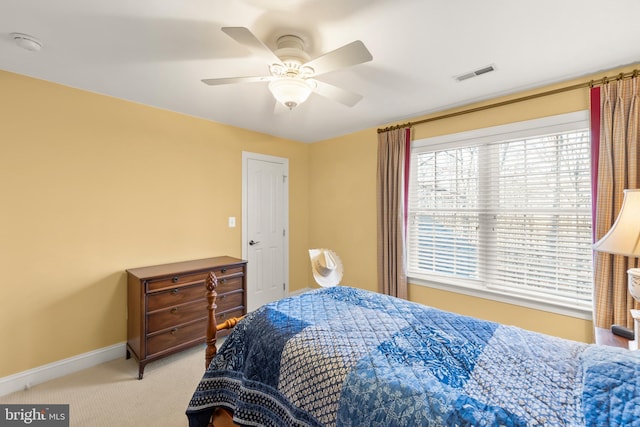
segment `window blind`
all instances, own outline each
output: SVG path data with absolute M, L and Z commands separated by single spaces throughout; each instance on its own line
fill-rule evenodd
M 588 123 L 580 120 L 558 131 L 548 126 L 527 130 L 525 138 L 516 132 L 499 132 L 493 137 L 469 138 L 435 146 L 424 144 L 413 149 L 411 159 L 408 235 L 408 271 L 410 276 L 471 287 L 584 310 L 591 310 L 592 279 L 590 164 L 590 145 Z

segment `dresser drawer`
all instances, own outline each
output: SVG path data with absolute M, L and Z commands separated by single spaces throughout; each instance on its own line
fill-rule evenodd
M 206 295 L 206 289 L 204 283 L 198 283 L 193 285 L 172 288 L 161 292 L 157 292 L 147 295 L 147 310 L 151 311 L 186 303 L 200 299 L 205 299 Z
M 241 290 L 229 293 L 219 294 L 216 300 L 216 312 L 222 312 L 239 307 L 243 307 L 243 300 L 244 292 Z
M 236 290 L 243 289 L 243 276 L 237 276 L 233 277 L 224 277 L 218 279 L 218 285 L 216 291 L 219 295 L 228 292 Z
M 204 287 L 204 283 L 208 275 L 208 272 L 200 272 L 196 273 L 191 273 L 177 274 L 156 279 L 153 279 L 146 281 L 146 292 L 156 292 L 170 289 L 186 285 L 194 284 L 198 283 Z
M 173 328 L 163 332 L 148 336 L 147 341 L 147 350 L 149 356 L 169 349 L 174 347 L 194 341 L 203 341 L 206 333 L 207 322 L 206 318 L 183 326 Z
M 225 276 L 242 275 L 244 270 L 242 265 L 237 265 L 239 266 L 227 266 L 214 269 L 213 270 L 214 273 L 219 279 L 225 277 Z
M 229 319 L 235 317 L 241 317 L 245 314 L 244 311 L 244 307 L 237 307 L 239 308 L 233 310 L 222 312 L 220 312 L 216 311 L 216 324 L 220 324 Z
M 147 324 L 147 332 L 151 333 L 183 324 L 199 319 L 206 318 L 208 314 L 206 300 L 202 299 L 194 302 L 171 307 L 149 313 Z

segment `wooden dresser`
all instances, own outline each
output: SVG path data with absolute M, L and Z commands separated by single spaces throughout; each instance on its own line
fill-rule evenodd
M 128 301 L 127 338 L 127 359 L 133 355 L 139 362 L 139 374 L 137 378 L 142 379 L 145 365 L 152 361 L 204 342 L 206 333 L 208 316 L 205 280 L 212 271 L 218 279 L 215 319 L 220 323 L 231 317 L 238 317 L 246 314 L 246 261 L 226 256 L 137 268 L 127 270 L 127 297 Z M 222 331 L 218 336 L 226 335 L 230 331 Z

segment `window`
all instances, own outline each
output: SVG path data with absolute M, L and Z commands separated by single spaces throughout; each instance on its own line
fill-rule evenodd
M 590 145 L 588 117 L 586 111 L 413 142 L 411 158 L 410 185 L 408 216 L 408 272 L 412 279 L 475 291 L 537 304 L 558 306 L 589 313 L 592 306 L 591 195 L 590 190 Z

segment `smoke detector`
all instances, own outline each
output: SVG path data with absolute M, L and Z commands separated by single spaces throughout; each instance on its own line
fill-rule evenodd
M 20 33 L 11 33 L 10 36 L 14 41 L 16 45 L 26 50 L 35 52 L 40 51 L 42 47 L 42 43 L 34 37 L 26 34 Z

